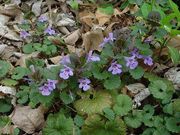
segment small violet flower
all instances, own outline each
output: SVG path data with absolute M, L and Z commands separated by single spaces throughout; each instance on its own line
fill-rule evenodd
M 111 71 L 113 75 L 120 74 L 122 73 L 122 68 L 121 70 L 122 67 L 119 63 L 118 65 L 116 60 L 115 62 L 112 63 L 108 70 L 110 73 Z
M 67 56 L 62 56 L 64 57 L 60 60 L 60 64 L 64 65 L 71 64 L 70 58 L 69 55 L 65 55 Z
M 46 96 L 50 95 L 52 91 L 56 88 L 57 80 L 52 80 L 48 79 L 48 82 L 43 85 L 44 86 L 39 87 L 39 89 L 42 95 Z
M 23 30 L 21 31 L 20 32 L 20 37 L 25 39 L 29 36 L 31 36 L 30 33 L 26 32 L 28 31 Z
M 47 83 L 50 91 L 54 90 L 56 87 L 56 85 L 58 81 L 56 80 L 47 79 L 49 80 L 48 81 Z
M 138 49 L 136 48 L 134 48 L 133 51 L 132 50 L 130 54 L 135 57 L 139 59 L 143 58 L 144 57 L 140 54 L 139 53 Z
M 88 91 L 86 90 L 90 89 L 90 85 L 89 85 L 91 82 L 89 79 L 85 78 L 81 79 L 79 79 L 79 88 L 85 90 L 83 91 Z
M 144 64 L 151 66 L 153 65 L 153 59 L 149 56 L 145 56 L 144 59 Z
M 42 23 L 47 21 L 49 19 L 47 17 L 42 15 L 42 17 L 41 15 L 38 19 L 38 21 Z
M 43 32 L 46 34 L 51 35 L 55 35 L 56 34 L 55 31 L 56 30 L 54 30 L 50 27 L 49 27 Z
M 109 33 L 109 36 L 104 38 L 103 41 L 99 46 L 103 48 L 105 44 L 109 43 L 107 42 L 112 42 L 117 38 L 114 38 L 113 33 Z
M 87 62 L 89 62 L 94 61 L 92 62 L 100 61 L 100 57 L 97 55 L 93 54 L 93 51 L 91 51 L 93 50 L 89 51 L 88 58 L 87 57 Z
M 65 67 L 65 68 L 60 70 L 60 75 L 59 73 L 60 78 L 61 78 L 65 80 L 69 78 L 71 76 L 73 76 L 73 71 L 70 67 L 66 66 Z
M 48 84 L 44 84 L 43 86 L 39 87 L 39 89 L 42 94 L 42 95 L 47 96 L 51 94 L 51 90 L 49 90 L 49 88 Z
M 126 65 L 128 67 L 131 69 L 135 69 L 138 65 L 138 62 L 135 58 L 135 56 L 130 56 L 132 57 L 125 57 Z

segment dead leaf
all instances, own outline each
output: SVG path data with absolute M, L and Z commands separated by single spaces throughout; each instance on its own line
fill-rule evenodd
M 173 82 L 174 87 L 176 90 L 180 90 L 180 68 L 179 67 L 175 68 L 177 67 L 172 67 L 174 68 L 169 69 L 164 75 L 167 79 Z
M 88 32 L 82 35 L 83 41 L 83 45 L 82 45 L 85 49 L 86 52 L 89 52 L 91 50 L 96 50 L 100 51 L 102 50 L 99 45 L 100 45 L 100 42 L 101 44 L 104 38 L 102 30 L 97 30 L 95 31 Z
M 145 99 L 150 95 L 150 92 L 148 88 L 143 89 L 140 93 L 139 92 L 136 96 L 135 94 L 133 101 L 134 101 L 134 106 L 135 108 L 141 106 L 141 102 Z
M 35 1 L 33 5 L 32 6 L 32 12 L 37 16 L 39 16 L 41 13 L 42 0 L 38 1 Z
M 80 29 L 76 30 L 64 39 L 65 43 L 69 45 L 75 45 L 75 44 L 80 37 L 81 35 Z
M 140 92 L 141 91 L 146 88 L 142 83 L 134 83 L 136 84 L 132 84 L 125 86 L 131 93 L 136 94 Z
M 79 18 L 81 22 L 86 24 L 91 27 L 93 25 L 94 21 L 96 18 L 94 14 L 95 13 L 89 12 L 85 10 L 85 11 L 80 12 L 79 14 Z
M 26 133 L 31 134 L 38 130 L 40 130 L 42 128 L 45 121 L 44 120 L 44 110 L 41 106 L 36 109 L 33 109 L 29 106 L 16 106 L 15 109 L 12 114 L 12 121 L 14 125 L 15 125 L 19 128 L 26 132 Z
M 69 45 L 67 45 L 67 46 L 69 53 L 74 53 L 78 55 L 80 57 L 84 54 L 84 50 L 81 48 L 77 48 L 73 46 Z
M 0 86 L 0 92 L 4 93 L 5 94 L 9 94 L 15 96 L 16 95 L 16 91 L 15 88 L 6 86 Z
M 58 20 L 56 24 L 57 26 L 61 26 L 62 27 L 62 26 L 71 26 L 72 27 L 72 26 L 75 26 L 76 22 L 73 20 L 73 16 L 71 16 L 67 14 L 64 14 L 64 13 L 63 14 L 60 14 L 57 16 L 56 21 L 58 19 Z M 58 19 L 59 18 L 59 19 Z
M 114 10 L 114 14 L 113 14 L 115 17 L 120 16 L 125 13 L 126 13 L 130 10 L 128 6 L 122 11 L 118 10 L 120 9 L 115 8 Z
M 51 62 L 56 65 L 60 63 L 60 61 L 62 58 L 62 56 L 58 56 L 50 58 Z
M 106 23 L 110 21 L 111 15 L 105 14 L 101 12 L 98 10 L 97 10 L 95 14 L 96 18 L 97 19 L 100 26 L 102 26 Z
M 34 52 L 30 54 L 22 54 L 20 58 L 16 63 L 16 66 L 19 65 L 22 67 L 26 67 L 26 59 L 33 58 L 37 57 L 39 53 L 40 52 Z

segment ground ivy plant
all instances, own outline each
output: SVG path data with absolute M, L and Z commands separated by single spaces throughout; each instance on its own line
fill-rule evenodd
M 174 89 L 172 82 L 162 77 L 160 77 L 150 72 L 156 62 L 159 61 L 159 56 L 161 55 L 163 48 L 168 48 L 169 52 L 168 59 L 172 59 L 174 64 L 178 66 L 180 59 L 180 55 L 178 50 L 166 44 L 171 38 L 179 33 L 179 10 L 175 3 L 167 0 L 164 8 L 160 3 L 145 1 L 136 1 L 128 0 L 123 4 L 138 4 L 139 10 L 135 15 L 137 21 L 131 28 L 131 33 L 128 39 L 122 42 L 111 32 L 107 35 L 99 46 L 102 51 L 91 50 L 86 54 L 80 57 L 75 54 L 67 54 L 60 60 L 59 65 L 55 65 L 51 67 L 46 67 L 46 62 L 42 59 L 52 56 L 58 52 L 58 47 L 49 38 L 53 36 L 58 37 L 55 30 L 48 24 L 46 16 L 40 16 L 37 20 L 33 22 L 26 20 L 19 24 L 20 34 L 25 43 L 22 49 L 25 54 L 30 54 L 37 51 L 43 57 L 27 59 L 25 68 L 19 66 L 12 68 L 10 63 L 0 60 L 0 83 L 7 86 L 15 87 L 17 91 L 16 97 L 19 104 L 28 105 L 35 108 L 41 104 L 49 110 L 45 126 L 42 131 L 44 135 L 70 135 L 74 134 L 81 135 L 126 135 L 137 129 L 137 134 L 147 135 L 178 134 L 180 131 L 179 122 L 180 124 L 180 111 L 178 107 L 180 103 L 177 92 Z M 148 104 L 138 108 L 134 108 L 132 98 L 120 90 L 126 85 L 137 82 L 141 82 L 144 79 L 151 95 L 147 100 L 151 100 Z M 0 113 L 10 112 L 12 106 L 9 99 L 0 99 Z M 0 126 L 5 125 L 10 121 L 5 117 L 0 118 Z M 75 9 L 78 9 L 78 4 L 73 0 L 70 5 Z M 158 55 L 154 53 L 158 43 L 160 49 Z M 107 9 L 102 6 L 100 9 L 105 12 Z M 178 23 L 172 24 L 172 20 Z M 55 114 L 49 113 L 53 111 L 56 112 Z

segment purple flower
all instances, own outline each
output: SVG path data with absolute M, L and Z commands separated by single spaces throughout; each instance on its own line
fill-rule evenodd
M 53 35 L 57 34 L 55 32 L 55 30 L 54 30 L 49 26 L 44 32 L 46 34 Z
M 56 87 L 56 85 L 58 81 L 56 80 L 54 80 L 48 79 L 48 82 L 47 83 L 50 91 L 53 91 Z
M 20 32 L 20 37 L 25 39 L 26 38 L 29 36 L 31 36 L 27 31 L 23 30 L 21 31 Z
M 43 22 L 42 23 L 47 21 L 49 19 L 47 17 L 42 15 L 42 17 L 41 15 L 38 19 L 39 22 Z
M 136 59 L 135 60 L 135 56 L 131 56 L 133 57 L 125 57 L 126 65 L 128 67 L 131 69 L 135 69 L 138 65 L 138 63 Z
M 145 56 L 144 59 L 144 64 L 151 66 L 153 65 L 153 59 L 149 56 Z
M 87 57 L 87 62 L 89 62 L 94 61 L 92 62 L 100 61 L 100 57 L 97 55 L 93 54 L 93 51 L 91 51 L 93 50 L 89 51 L 88 58 Z
M 91 82 L 89 79 L 85 78 L 81 79 L 79 79 L 79 88 L 85 90 L 83 91 L 88 91 L 86 90 L 90 89 L 90 85 L 89 85 Z
M 135 57 L 140 59 L 144 57 L 143 56 L 139 54 L 139 52 L 137 48 L 134 48 L 133 51 L 132 50 L 130 54 Z
M 39 89 L 42 94 L 42 95 L 47 96 L 51 94 L 51 90 L 49 88 L 48 84 L 44 84 L 43 86 L 39 87 Z
M 121 70 L 122 67 L 119 63 L 118 65 L 116 60 L 115 62 L 112 63 L 108 70 L 110 73 L 111 71 L 113 75 L 120 74 L 122 73 L 122 68 Z
M 109 40 L 113 42 L 116 38 L 115 39 L 112 32 L 110 33 L 109 34 Z
M 62 68 L 59 75 L 60 77 L 61 78 L 65 80 L 69 78 L 71 76 L 73 76 L 73 71 L 70 67 L 66 66 L 65 67 L 63 70 Z
M 71 64 L 70 58 L 69 55 L 66 55 L 65 57 L 64 55 L 60 62 L 60 64 L 64 65 Z
M 109 43 L 107 42 L 112 42 L 116 39 L 113 37 L 113 33 L 109 33 L 109 36 L 104 38 L 103 41 L 99 46 L 103 48 L 105 44 Z

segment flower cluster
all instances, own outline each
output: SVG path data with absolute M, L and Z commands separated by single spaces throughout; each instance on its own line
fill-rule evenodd
M 46 82 L 43 86 L 39 87 L 40 93 L 41 91 L 42 95 L 46 96 L 50 95 L 52 91 L 56 88 L 57 80 L 52 80 L 48 79 L 47 84 Z
M 90 89 L 90 85 L 88 85 L 92 82 L 90 80 L 86 78 L 83 78 L 78 80 L 79 82 L 79 88 L 85 90 L 83 91 L 88 91 L 86 90 Z
M 91 51 L 89 51 L 88 55 L 87 62 L 93 62 L 100 61 L 100 57 L 97 55 L 93 54 L 93 53 L 92 49 Z
M 115 42 L 113 41 L 117 38 L 114 38 L 113 33 L 109 33 L 109 36 L 104 38 L 103 42 L 100 44 L 101 49 L 102 48 L 106 45 L 104 44 Z
M 73 69 L 65 65 L 64 64 L 64 68 L 60 70 L 60 75 L 59 73 L 60 78 L 65 79 L 63 80 L 67 80 L 70 76 L 73 76 Z
M 50 35 L 51 36 L 56 34 L 55 30 L 51 27 L 49 26 L 44 30 L 44 34 Z M 31 36 L 31 35 L 28 31 L 22 30 L 20 32 L 20 37 L 24 39 L 26 39 L 26 38 Z M 48 18 L 45 16 L 41 16 L 38 18 L 38 22 L 43 23 L 44 23 L 48 21 Z M 24 20 L 20 23 L 23 24 L 27 24 L 27 22 L 28 21 Z
M 122 67 L 119 63 L 118 65 L 116 60 L 115 62 L 112 63 L 108 70 L 110 73 L 111 71 L 113 75 L 120 74 L 122 73 L 122 68 L 121 70 Z

